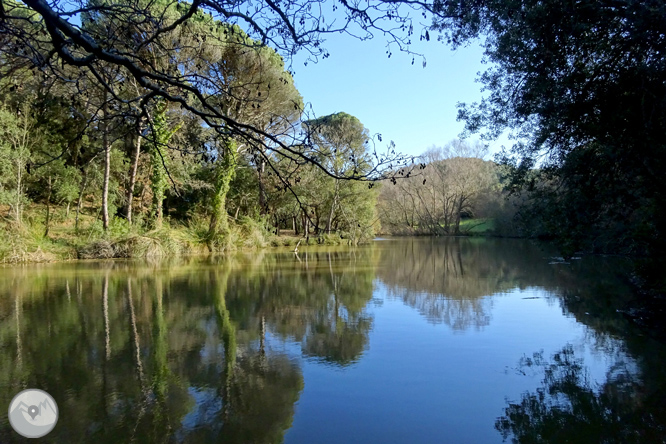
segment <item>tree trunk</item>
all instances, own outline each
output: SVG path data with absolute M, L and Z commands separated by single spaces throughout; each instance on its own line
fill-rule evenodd
M 104 95 L 103 116 L 103 121 L 101 127 L 104 152 L 104 175 L 102 201 L 102 212 L 103 228 L 105 232 L 108 231 L 109 225 L 108 199 L 110 172 L 110 155 L 111 149 L 108 138 L 108 126 L 106 120 L 108 116 L 108 106 L 106 102 L 107 96 L 106 91 Z
M 132 159 L 132 163 L 130 167 L 130 174 L 128 187 L 126 197 L 127 195 L 127 206 L 126 217 L 130 225 L 132 224 L 133 198 L 136 179 L 142 139 L 141 134 L 142 127 L 140 121 L 138 127 L 139 133 L 136 138 L 135 145 L 134 155 Z
M 214 184 L 214 191 L 210 222 L 208 234 L 208 244 L 209 250 L 213 251 L 220 237 L 228 235 L 229 229 L 228 217 L 226 211 L 226 198 L 230 188 L 230 184 L 234 177 L 236 172 L 236 163 L 235 142 L 228 142 L 223 155 L 216 162 Z
M 17 352 L 16 365 L 16 369 L 21 369 L 22 365 L 22 349 L 21 328 L 21 324 L 20 322 L 22 305 L 21 298 L 21 292 L 17 291 L 15 294 L 15 306 L 16 328 L 16 348 Z
M 52 178 L 49 174 L 48 181 L 48 189 L 46 201 L 46 207 L 45 228 L 44 237 L 47 237 L 49 233 L 50 223 L 50 204 L 52 192 Z
M 145 384 L 143 366 L 141 356 L 141 350 L 137 325 L 132 296 L 132 287 L 130 277 L 127 280 L 127 303 L 129 308 L 130 328 L 133 341 L 134 349 L 133 349 L 138 382 L 140 384 L 142 393 L 145 393 Z
M 16 164 L 18 165 L 17 172 L 17 186 L 16 191 L 15 214 L 15 218 L 17 225 L 21 225 L 21 207 L 22 185 L 22 177 L 23 167 L 20 157 Z
M 261 316 L 260 325 L 260 354 L 265 357 L 265 345 L 266 327 L 265 316 L 263 315 Z
M 317 207 L 316 206 L 314 210 L 315 220 L 315 224 L 314 231 L 316 235 L 318 235 L 320 230 L 319 229 L 320 219 L 319 212 Z
M 333 199 L 327 221 L 326 228 L 326 233 L 329 234 L 331 233 L 331 227 L 335 209 L 337 203 L 339 191 L 339 184 L 338 180 L 336 180 L 335 185 L 335 189 Z
M 460 199 L 459 199 L 456 211 L 455 220 L 455 231 L 454 231 L 456 235 L 460 233 L 459 227 L 460 225 L 461 214 L 464 202 L 464 199 L 462 195 L 461 195 Z
M 80 190 L 79 196 L 76 209 L 75 224 L 75 232 L 78 233 L 79 221 L 79 215 L 82 208 L 83 195 L 84 195 L 88 179 L 88 171 L 87 167 L 84 171 L 82 183 Z
M 264 184 L 265 161 L 262 157 L 258 166 L 258 174 L 259 194 L 259 198 L 260 214 L 263 215 L 267 214 L 268 210 L 268 203 L 265 182 Z

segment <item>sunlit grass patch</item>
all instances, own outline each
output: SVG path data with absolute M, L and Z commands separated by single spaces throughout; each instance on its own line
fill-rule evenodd
M 476 219 L 467 219 L 461 220 L 460 225 L 460 230 L 462 233 L 477 234 L 487 234 L 488 232 L 492 232 L 495 228 L 494 219 L 490 218 L 478 218 Z

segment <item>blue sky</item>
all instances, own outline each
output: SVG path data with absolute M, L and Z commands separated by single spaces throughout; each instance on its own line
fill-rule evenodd
M 452 51 L 449 47 L 433 39 L 429 42 L 417 42 L 412 49 L 425 55 L 427 63 L 425 69 L 418 57 L 412 66 L 412 56 L 394 50 L 391 59 L 387 57 L 384 39 L 378 36 L 369 41 L 360 41 L 346 35 L 335 34 L 328 36 L 325 46 L 331 54 L 329 58 L 303 66 L 304 55 L 297 55 L 291 68 L 295 73 L 295 82 L 305 101 L 310 103 L 317 116 L 343 111 L 356 116 L 369 130 L 371 134 L 380 133 L 385 143 L 393 139 L 399 152 L 417 156 L 433 145 L 442 146 L 459 135 L 463 128 L 463 123 L 456 121 L 457 110 L 456 102 L 476 102 L 482 97 L 481 84 L 475 82 L 478 72 L 487 69 L 481 62 L 483 50 L 478 44 Z M 505 137 L 489 144 L 491 154 L 497 152 L 502 144 L 509 146 L 510 142 Z

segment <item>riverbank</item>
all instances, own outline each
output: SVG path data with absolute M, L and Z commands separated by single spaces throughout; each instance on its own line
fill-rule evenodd
M 341 235 L 310 235 L 308 240 L 291 230 L 280 230 L 279 234 L 268 230 L 265 224 L 247 217 L 230 220 L 229 232 L 217 246 L 216 251 L 210 251 L 207 242 L 208 221 L 201 219 L 194 219 L 185 224 L 167 221 L 159 228 L 146 228 L 138 224 L 131 226 L 123 218 L 115 217 L 105 233 L 100 222 L 89 216 L 81 215 L 78 230 L 72 218 L 54 216 L 47 231 L 43 221 L 37 216 L 40 212 L 33 212 L 20 227 L 10 222 L 0 223 L 0 264 L 36 263 L 91 259 L 166 257 L 215 253 L 278 247 L 295 247 L 299 245 L 346 245 L 350 242 Z

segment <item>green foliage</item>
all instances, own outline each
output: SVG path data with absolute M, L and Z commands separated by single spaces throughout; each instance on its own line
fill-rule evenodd
M 151 187 L 153 194 L 153 201 L 154 223 L 157 228 L 161 227 L 163 216 L 163 202 L 165 198 L 165 193 L 169 184 L 167 173 L 169 166 L 168 144 L 173 135 L 178 131 L 179 127 L 170 130 L 167 118 L 167 104 L 162 102 L 157 105 L 153 118 L 152 125 L 153 143 L 150 149 L 151 172 Z
M 334 177 L 324 174 L 320 170 L 310 166 L 305 168 L 299 184 L 295 190 L 314 211 L 318 216 L 317 224 L 321 223 L 321 229 L 328 234 L 337 230 L 343 238 L 353 245 L 367 241 L 372 238 L 377 227 L 375 209 L 377 190 L 368 188 L 367 184 L 350 179 L 364 174 L 370 170 L 372 163 L 367 149 L 368 131 L 357 118 L 346 113 L 337 113 L 306 122 L 314 147 L 312 155 L 321 166 L 332 173 Z
M 58 181 L 55 187 L 55 197 L 57 201 L 64 202 L 68 205 L 72 203 L 78 196 L 79 190 L 79 185 L 82 179 L 80 171 L 74 167 L 65 166 L 58 171 Z
M 214 165 L 213 182 L 213 189 L 210 222 L 207 238 L 209 249 L 213 251 L 220 249 L 221 243 L 229 233 L 229 224 L 226 209 L 226 200 L 230 187 L 232 181 L 236 173 L 237 160 L 236 143 L 231 140 L 227 140 L 218 152 L 218 157 Z
M 126 257 L 174 254 L 187 251 L 225 251 L 240 248 L 261 248 L 270 242 L 291 245 L 298 243 L 307 222 L 311 242 L 356 244 L 370 240 L 378 226 L 375 210 L 377 188 L 369 191 L 367 184 L 350 180 L 372 171 L 372 163 L 367 151 L 368 132 L 357 118 L 342 112 L 306 123 L 317 146 L 299 146 L 305 156 L 334 174 L 335 178 L 318 168 L 286 160 L 258 141 L 267 135 L 282 140 L 298 125 L 305 104 L 281 56 L 275 50 L 250 38 L 239 26 L 225 23 L 199 11 L 181 25 L 162 31 L 151 45 L 140 44 L 145 34 L 174 23 L 190 10 L 185 4 L 140 2 L 140 9 L 125 8 L 117 2 L 93 2 L 104 8 L 90 8 L 81 14 L 81 26 L 91 38 L 111 43 L 116 53 L 136 54 L 170 75 L 175 67 L 191 77 L 194 87 L 202 87 L 198 79 L 205 78 L 209 105 L 224 111 L 224 118 L 203 119 L 190 111 L 200 98 L 165 85 L 168 92 L 182 96 L 188 105 L 177 108 L 147 93 L 148 89 L 124 69 L 100 62 L 97 72 L 114 91 L 105 91 L 91 72 L 63 66 L 59 76 L 23 68 L 10 50 L 0 64 L 7 76 L 0 79 L 0 100 L 4 104 L 2 119 L 4 129 L 23 124 L 27 150 L 8 150 L 6 142 L 0 151 L 0 204 L 8 203 L 18 216 L 30 197 L 28 230 L 38 230 L 69 252 L 78 251 L 81 257 Z M 259 130 L 249 145 L 247 137 L 222 138 L 215 128 L 234 130 L 234 122 Z M 275 238 L 267 230 L 294 229 L 298 232 Z M 157 14 L 159 20 L 136 23 L 136 17 Z M 109 176 L 105 178 L 105 148 L 110 148 Z M 132 203 L 132 226 L 121 218 Z M 20 116 L 6 110 L 25 104 L 26 110 Z M 107 210 L 102 210 L 102 193 L 109 186 Z M 12 2 L 16 15 L 28 9 Z M 146 98 L 141 103 L 132 100 L 139 95 Z
M 500 156 L 501 162 L 512 166 L 513 186 L 529 193 L 534 205 L 522 208 L 528 219 L 536 219 L 540 228 L 532 231 L 555 238 L 566 251 L 585 250 L 661 255 L 666 249 L 666 183 L 660 178 L 666 164 L 666 50 L 664 15 L 666 7 L 662 2 L 641 2 L 526 0 L 518 2 L 492 1 L 466 4 L 463 13 L 434 23 L 456 44 L 478 36 L 485 37 L 486 57 L 491 67 L 479 77 L 489 93 L 479 104 L 461 105 L 459 115 L 469 132 L 482 131 L 491 138 L 508 129 L 525 141 L 513 146 L 512 152 Z M 536 181 L 530 177 L 530 169 L 542 169 Z
M 7 108 L 0 107 L 0 204 L 8 205 L 17 224 L 21 223 L 22 208 L 28 201 L 24 192 L 26 179 L 26 167 L 30 162 L 32 153 L 43 141 L 35 130 L 34 121 L 24 111 L 10 112 Z

